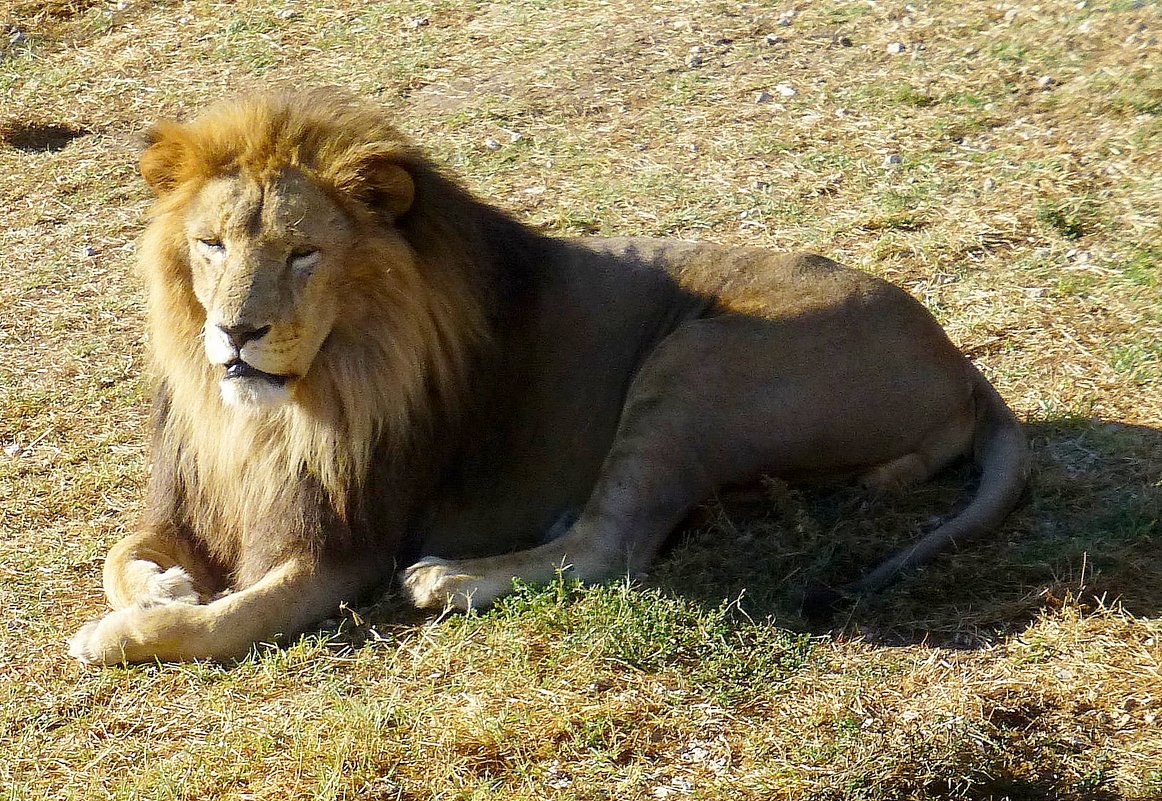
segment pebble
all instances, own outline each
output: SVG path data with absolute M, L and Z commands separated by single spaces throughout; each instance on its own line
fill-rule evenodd
M 840 36 L 835 39 L 835 43 L 842 47 L 852 47 L 853 43 L 849 36 Z
M 1038 86 L 1043 90 L 1048 90 L 1057 85 L 1056 79 L 1048 75 L 1044 75 L 1039 78 L 1037 82 Z
M 902 155 L 895 153 L 884 156 L 884 166 L 890 166 L 902 163 Z
M 765 43 L 769 46 L 786 43 L 787 40 L 783 37 L 775 34 L 767 34 L 765 38 Z
M 9 31 L 8 40 L 10 45 L 19 45 L 26 41 L 26 34 L 20 27 L 14 27 Z
M 897 55 L 904 53 L 907 49 L 905 44 L 901 42 L 891 42 L 886 47 L 886 51 L 888 54 Z
M 757 104 L 767 103 L 773 100 L 773 96 L 768 91 L 763 90 L 756 93 L 754 101 Z
M 983 186 L 984 190 L 988 191 L 992 191 L 996 186 L 996 181 L 992 177 L 988 177 L 983 181 Z
M 483 144 L 486 149 L 492 151 L 496 151 L 501 149 L 501 145 L 499 141 L 493 138 L 489 137 L 484 140 Z
M 1004 17 L 1004 22 L 1012 22 L 1018 15 L 1018 9 L 1012 8 L 1005 12 Z
M 15 458 L 21 455 L 23 451 L 23 447 L 16 443 L 12 443 L 4 447 L 4 453 L 10 458 Z
M 780 95 L 787 98 L 795 96 L 797 93 L 793 87 L 787 84 L 778 84 L 775 88 Z

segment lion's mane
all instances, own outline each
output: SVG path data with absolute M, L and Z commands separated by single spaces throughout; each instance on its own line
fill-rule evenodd
M 160 195 L 141 243 L 141 262 L 149 290 L 148 318 L 153 360 L 159 377 L 153 470 L 162 472 L 147 511 L 156 521 L 185 520 L 219 565 L 236 565 L 236 577 L 242 584 L 297 548 L 325 549 L 369 530 L 394 530 L 394 526 L 360 524 L 369 515 L 406 517 L 438 466 L 440 445 L 457 427 L 473 370 L 491 340 L 489 313 L 498 285 L 491 249 L 526 237 L 524 229 L 505 215 L 474 200 L 441 175 L 381 117 L 336 93 L 318 91 L 303 102 L 303 95 L 264 96 L 219 108 L 187 125 L 164 124 L 151 133 L 152 146 L 142 156 L 142 172 Z M 341 300 L 346 309 L 308 373 L 296 382 L 294 402 L 269 412 L 244 412 L 224 404 L 217 386 L 220 372 L 205 360 L 201 344 L 205 312 L 192 290 L 185 213 L 200 187 L 215 176 L 242 173 L 261 179 L 289 164 L 315 179 L 353 222 L 354 238 Z M 414 181 L 414 198 L 390 225 L 381 212 L 393 187 L 376 183 L 376 165 L 388 161 L 404 167 Z M 392 494 L 391 503 L 369 503 L 370 492 Z

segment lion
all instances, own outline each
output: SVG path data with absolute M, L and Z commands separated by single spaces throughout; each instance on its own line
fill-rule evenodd
M 587 583 L 642 572 L 683 519 L 718 488 L 764 475 L 795 479 L 856 478 L 875 489 L 921 482 L 961 455 L 972 454 L 981 474 L 979 490 L 964 510 L 870 572 L 849 590 L 870 593 L 955 542 L 969 541 L 997 527 L 1023 494 L 1028 466 L 1027 444 L 1015 415 L 917 300 L 883 280 L 817 256 L 655 239 L 563 239 L 541 234 L 461 188 L 397 131 L 383 110 L 333 89 L 251 95 L 215 106 L 189 122 L 162 121 L 149 135 L 139 170 L 156 197 L 139 247 L 156 390 L 147 496 L 140 524 L 108 553 L 102 583 L 113 610 L 73 636 L 69 653 L 89 664 L 240 658 L 257 644 L 296 635 L 397 578 L 417 608 L 484 608 L 521 581 L 544 582 L 561 572 Z

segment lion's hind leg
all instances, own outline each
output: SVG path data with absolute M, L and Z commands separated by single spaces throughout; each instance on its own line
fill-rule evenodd
M 975 431 L 975 409 L 971 403 L 967 403 L 944 423 L 935 427 L 922 441 L 916 450 L 870 468 L 859 477 L 859 482 L 870 489 L 890 492 L 925 482 L 958 458 L 970 453 Z

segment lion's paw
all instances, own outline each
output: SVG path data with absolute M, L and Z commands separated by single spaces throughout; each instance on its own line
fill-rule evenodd
M 201 600 L 193 579 L 188 572 L 181 567 L 176 566 L 152 576 L 149 580 L 146 589 L 146 597 L 141 600 L 142 606 L 171 603 L 200 604 Z
M 122 633 L 125 629 L 125 623 L 133 609 L 124 609 L 112 613 L 85 625 L 68 641 L 68 654 L 87 665 L 101 665 L 118 664 L 127 661 L 126 652 L 128 640 Z
M 463 563 L 432 557 L 425 557 L 404 570 L 401 576 L 402 586 L 416 608 L 442 609 L 449 607 L 463 610 L 486 605 L 494 599 L 496 593 L 489 593 L 482 586 L 482 577 L 465 570 Z

